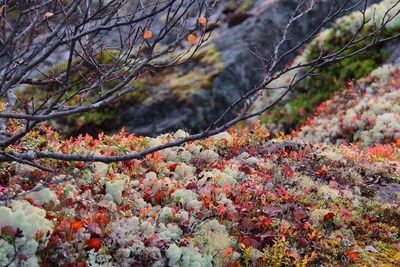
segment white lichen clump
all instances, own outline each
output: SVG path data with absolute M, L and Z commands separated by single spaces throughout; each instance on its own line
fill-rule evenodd
M 168 262 L 169 266 L 174 267 L 201 267 L 212 266 L 212 256 L 210 255 L 205 256 L 200 254 L 197 248 L 190 245 L 187 247 L 179 247 L 173 243 L 167 250 L 167 256 L 169 260 Z
M 118 175 L 114 180 L 107 183 L 106 184 L 106 194 L 111 195 L 114 202 L 118 204 L 121 204 L 122 200 L 122 192 L 124 189 L 128 179 L 130 179 L 126 176 L 122 175 Z
M 202 202 L 201 202 L 197 200 L 197 195 L 193 191 L 184 189 L 178 189 L 180 190 L 176 190 L 172 195 L 171 193 L 171 197 L 176 199 L 177 202 L 182 204 L 183 205 L 188 209 L 195 209 L 199 210 L 202 206 Z
M 45 246 L 47 233 L 52 233 L 52 223 L 45 218 L 46 214 L 45 210 L 38 208 L 23 200 L 15 200 L 11 202 L 10 207 L 0 207 L 0 230 L 4 227 L 10 227 L 16 231 L 18 229 L 22 231 L 22 237 L 16 238 L 15 244 L 18 255 L 26 255 L 27 260 L 22 263 L 22 266 L 39 266 L 38 259 L 35 254 L 39 246 L 37 234 L 39 236 Z M 3 266 L 11 262 L 15 254 L 13 245 L 2 239 L 0 239 L 0 265 Z M 10 266 L 21 266 L 18 261 L 14 261 Z
M 31 198 L 34 202 L 40 205 L 47 204 L 51 201 L 53 201 L 54 205 L 58 205 L 59 204 L 59 200 L 57 198 L 55 193 L 48 188 L 45 188 L 38 191 L 29 193 L 30 194 L 26 195 L 27 198 Z M 40 183 L 37 187 L 41 187 Z

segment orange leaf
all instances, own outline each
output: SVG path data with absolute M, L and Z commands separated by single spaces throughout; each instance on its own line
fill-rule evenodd
M 87 241 L 87 244 L 90 249 L 91 248 L 95 249 L 96 251 L 100 249 L 102 245 L 101 246 L 101 242 L 99 238 L 92 238 Z
M 77 221 L 72 223 L 71 224 L 71 231 L 74 233 L 76 233 L 79 229 L 84 227 L 84 222 L 82 221 Z
M 199 17 L 198 20 L 199 23 L 204 24 L 208 21 L 207 20 L 205 17 Z
M 143 35 L 144 40 L 145 39 L 149 39 L 152 38 L 152 32 L 150 31 L 145 31 Z
M 166 194 L 161 190 L 158 190 L 154 196 L 154 201 L 158 204 L 159 204 L 166 198 Z
M 287 194 L 280 197 L 282 198 L 280 199 L 285 200 L 290 200 L 292 197 L 289 195 Z
M 350 249 L 347 253 L 348 260 L 349 259 L 352 261 L 356 260 L 358 258 L 359 254 L 358 252 L 351 249 L 351 251 Z
M 190 34 L 187 36 L 187 40 L 192 43 L 195 43 L 197 39 L 196 35 L 192 34 Z
M 228 257 L 232 255 L 233 253 L 233 248 L 232 247 L 228 247 L 224 252 L 224 257 Z

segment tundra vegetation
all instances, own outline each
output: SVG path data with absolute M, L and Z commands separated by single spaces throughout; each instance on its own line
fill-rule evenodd
M 40 1 L 1 1 L 0 104 L 0 266 L 334 266 L 396 266 L 400 264 L 400 165 L 400 67 L 395 64 L 382 64 L 387 56 L 383 45 L 398 40 L 400 2 L 387 0 L 371 6 L 366 2 L 325 2 L 301 0 L 283 28 L 281 41 L 275 44 L 268 59 L 255 51 L 250 52 L 263 63 L 263 78 L 257 86 L 246 91 L 202 131 L 195 134 L 180 130 L 153 137 L 138 136 L 123 129 L 113 134 L 82 134 L 72 137 L 64 137 L 74 132 L 68 127 L 107 127 L 111 122 L 118 127 L 124 125 L 118 116 L 119 105 L 128 105 L 163 96 L 162 84 L 182 102 L 193 91 L 210 87 L 212 78 L 221 70 L 220 55 L 210 41 L 218 22 L 213 13 L 218 7 L 217 1 L 131 1 L 123 1 L 46 0 Z M 291 27 L 319 5 L 331 4 L 331 8 L 321 24 L 287 51 L 283 46 L 290 38 Z M 227 1 L 245 11 L 254 3 L 246 1 Z M 293 62 L 281 68 L 282 63 L 300 48 L 304 50 Z M 285 127 L 300 126 L 290 134 L 272 132 Z M 281 102 L 298 112 L 281 111 Z M 287 120 L 272 119 L 281 116 Z

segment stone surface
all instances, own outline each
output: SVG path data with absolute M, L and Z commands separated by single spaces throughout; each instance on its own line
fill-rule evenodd
M 216 7 L 216 16 L 220 17 L 222 22 L 220 27 L 215 30 L 217 36 L 212 41 L 216 46 L 217 51 L 222 52 L 221 60 L 224 64 L 223 68 L 213 81 L 211 90 L 202 90 L 197 94 L 190 95 L 185 103 L 179 103 L 172 97 L 161 102 L 148 103 L 140 107 L 131 107 L 124 114 L 124 120 L 131 131 L 137 134 L 154 136 L 163 132 L 180 128 L 189 129 L 193 132 L 197 132 L 207 127 L 211 121 L 219 115 L 236 99 L 249 90 L 255 87 L 261 80 L 263 69 L 263 63 L 248 50 L 259 52 L 263 57 L 267 58 L 271 49 L 280 39 L 283 28 L 290 17 L 292 11 L 296 6 L 297 0 L 268 0 L 266 1 L 254 1 L 253 7 L 246 11 L 246 15 L 233 26 L 230 22 L 236 13 L 229 14 L 226 6 L 228 1 L 221 1 L 220 5 Z M 289 35 L 292 38 L 281 47 L 285 50 L 291 48 L 302 38 L 313 29 L 319 25 L 329 11 L 330 7 L 330 1 L 322 1 L 316 8 L 301 20 L 293 25 Z M 282 65 L 288 62 L 296 55 L 294 54 L 284 59 Z M 350 1 L 351 5 L 357 1 Z

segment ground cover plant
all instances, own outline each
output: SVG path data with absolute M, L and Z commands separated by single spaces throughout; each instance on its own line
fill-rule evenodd
M 400 131 L 399 106 L 400 94 L 399 96 L 400 73 L 399 68 L 388 65 L 386 65 L 375 70 L 369 75 L 345 87 L 328 101 L 322 103 L 317 109 L 316 115 L 308 121 L 305 125 L 301 127 L 300 136 L 312 142 L 324 143 L 335 143 L 339 142 L 356 143 L 368 147 L 377 144 L 391 144 L 400 139 Z
M 270 125 L 270 129 L 278 132 L 282 130 L 289 132 L 295 128 L 300 126 L 306 121 L 307 117 L 312 116 L 317 106 L 328 99 L 349 81 L 354 79 L 358 79 L 366 75 L 379 66 L 389 57 L 391 51 L 383 49 L 385 45 L 381 44 L 370 48 L 365 52 L 331 65 L 315 69 L 313 73 L 324 73 L 324 75 L 309 77 L 297 85 L 284 105 L 277 106 L 272 110 L 261 117 L 263 121 Z M 333 25 L 319 34 L 313 41 L 309 43 L 295 60 L 291 64 L 295 66 L 300 63 L 308 62 L 332 51 L 338 51 L 357 34 L 361 36 L 365 36 L 375 31 L 377 26 L 385 19 L 388 6 L 391 6 L 398 1 L 392 0 L 385 0 L 366 8 L 365 17 L 359 12 L 355 12 L 337 19 Z M 389 17 L 393 18 L 386 26 L 382 33 L 382 38 L 388 38 L 400 32 L 400 20 L 395 15 L 398 11 L 398 7 L 390 11 Z M 281 77 L 275 84 L 289 84 L 292 76 L 300 74 L 302 70 L 299 69 Z M 360 37 L 355 37 L 363 40 L 345 52 L 345 54 L 350 54 L 362 47 L 373 39 L 373 37 L 363 39 Z M 369 21 L 361 30 L 359 27 L 365 21 Z M 306 68 L 302 71 L 307 71 L 311 68 Z M 272 83 L 271 87 L 275 87 Z
M 269 133 L 256 124 L 254 128 L 231 133 L 226 132 L 207 140 L 190 142 L 180 147 L 170 148 L 147 156 L 143 159 L 106 164 L 96 163 L 66 162 L 59 160 L 40 160 L 45 167 L 60 166 L 60 173 L 50 178 L 49 173 L 17 163 L 1 163 L 1 193 L 3 198 L 21 192 L 34 190 L 8 202 L 6 206 L 0 207 L 1 245 L 0 253 L 1 265 L 45 266 L 78 264 L 78 266 L 166 266 L 247 266 L 257 264 L 271 265 L 368 264 L 372 265 L 389 264 L 396 265 L 400 263 L 400 210 L 395 204 L 397 196 L 388 197 L 380 192 L 384 184 L 399 181 L 399 162 L 394 160 L 380 160 L 372 154 L 360 154 L 357 148 L 298 143 L 282 136 L 269 140 Z M 112 136 L 100 135 L 96 138 L 87 135 L 63 141 L 51 128 L 41 126 L 31 132 L 13 149 L 17 151 L 29 149 L 63 151 L 62 153 L 116 155 L 129 150 L 140 150 L 188 135 L 182 131 L 153 138 L 139 137 L 123 132 Z M 52 184 L 46 189 L 38 190 L 46 183 Z

